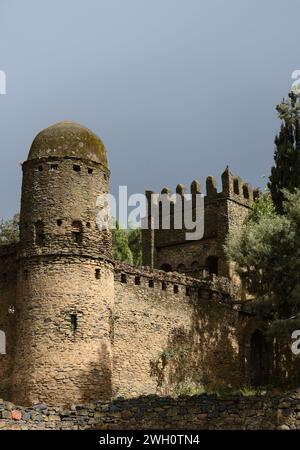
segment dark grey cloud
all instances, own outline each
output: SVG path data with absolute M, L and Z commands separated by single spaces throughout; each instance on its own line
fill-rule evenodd
M 189 184 L 193 178 L 200 178 L 204 185 L 206 175 L 219 176 L 228 163 L 234 173 L 256 185 L 264 185 L 263 175 L 269 173 L 274 151 L 273 139 L 279 124 L 274 107 L 290 88 L 292 70 L 300 68 L 298 26 L 300 7 L 298 0 L 200 0 L 43 0 L 0 0 L 0 68 L 7 73 L 7 96 L 0 96 L 0 150 L 1 154 L 0 183 L 0 216 L 10 217 L 19 207 L 21 171 L 18 163 L 26 158 L 32 140 L 37 132 L 55 122 L 66 119 L 78 121 L 89 127 L 102 137 L 108 149 L 112 174 L 112 191 L 116 191 L 118 184 L 127 184 L 131 192 L 143 192 L 145 188 L 159 190 L 164 186 L 175 187 L 179 182 Z

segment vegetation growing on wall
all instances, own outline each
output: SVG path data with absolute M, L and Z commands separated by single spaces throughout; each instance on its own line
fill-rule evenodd
M 194 351 L 193 345 L 191 344 L 193 340 L 191 331 L 187 331 L 183 327 L 173 329 L 169 341 L 169 345 L 158 356 L 158 357 L 150 362 L 151 376 L 156 379 L 157 387 L 158 391 L 166 395 L 193 395 L 205 392 L 203 384 L 203 376 L 199 369 L 197 355 Z

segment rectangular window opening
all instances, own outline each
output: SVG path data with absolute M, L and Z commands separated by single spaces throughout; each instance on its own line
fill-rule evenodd
M 72 234 L 73 240 L 74 243 L 79 244 L 82 242 L 82 233 L 80 232 L 74 232 L 73 230 Z
M 80 165 L 73 165 L 73 170 L 76 172 L 80 172 L 81 170 L 81 169 Z
M 121 277 L 121 282 L 123 283 L 127 283 L 127 278 L 126 274 L 122 274 Z
M 140 276 L 136 276 L 135 279 L 135 285 L 140 285 L 141 284 L 141 280 Z
M 154 280 L 150 279 L 149 282 L 149 286 L 150 288 L 154 288 Z
M 72 331 L 75 332 L 77 329 L 77 324 L 78 326 L 77 319 L 77 314 L 71 314 L 70 317 Z
M 99 280 L 101 276 L 101 274 L 100 269 L 96 269 L 95 272 L 95 278 Z

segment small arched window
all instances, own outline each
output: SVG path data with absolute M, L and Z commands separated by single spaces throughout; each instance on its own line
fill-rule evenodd
M 6 336 L 4 331 L 2 330 L 0 330 L 0 354 L 5 355 L 6 353 Z
M 166 263 L 165 263 L 161 265 L 160 270 L 162 270 L 166 272 L 171 272 L 172 270 L 172 266 L 170 264 Z
M 186 270 L 186 268 L 184 264 L 179 264 L 177 267 L 177 271 L 181 273 L 184 273 Z
M 35 228 L 35 243 L 38 245 L 43 245 L 45 240 L 44 225 L 45 224 L 41 221 L 37 221 L 34 226 Z
M 192 261 L 191 267 L 192 271 L 196 271 L 200 269 L 200 266 L 198 261 L 194 261 L 193 263 Z
M 82 242 L 83 229 L 82 224 L 80 221 L 73 221 L 72 224 L 72 234 L 73 242 L 78 243 L 76 244 L 81 244 Z

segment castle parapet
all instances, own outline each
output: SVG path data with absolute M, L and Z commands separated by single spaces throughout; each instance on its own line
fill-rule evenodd
M 257 197 L 258 199 L 259 193 L 259 189 L 254 190 L 251 184 L 245 182 L 239 177 L 235 177 L 231 172 L 228 165 L 222 175 L 222 194 L 228 198 L 244 204 L 250 208 Z
M 227 166 L 221 177 L 222 181 L 222 191 L 218 192 L 218 186 L 217 179 L 211 175 L 206 178 L 206 191 L 205 202 L 215 201 L 217 199 L 226 198 L 232 200 L 245 206 L 251 208 L 253 203 L 261 194 L 260 188 L 254 189 L 251 184 L 245 182 L 239 177 L 235 177 L 230 171 L 229 167 Z M 148 204 L 148 218 L 152 215 L 151 210 L 151 205 L 155 208 L 160 205 L 162 198 L 160 196 L 164 195 L 163 201 L 170 201 L 170 206 L 171 215 L 178 200 L 183 207 L 188 205 L 191 200 L 193 209 L 196 204 L 195 200 L 196 196 L 202 193 L 202 189 L 200 181 L 194 179 L 191 183 L 189 192 L 184 184 L 178 184 L 176 187 L 176 194 L 173 194 L 171 188 L 165 187 L 161 190 L 161 194 L 156 194 L 152 191 L 148 190 L 146 192 L 146 196 Z M 182 201 L 187 194 L 191 196 L 185 199 L 185 202 Z
M 116 262 L 115 267 L 115 281 L 119 283 L 130 285 L 138 289 L 142 289 L 149 294 L 153 290 L 165 291 L 171 295 L 178 294 L 178 299 L 181 297 L 208 298 L 212 300 L 235 302 L 240 300 L 237 286 L 228 278 L 214 275 L 201 279 L 197 279 L 181 273 L 175 272 L 166 272 L 162 270 L 142 266 L 136 267 L 120 262 Z

